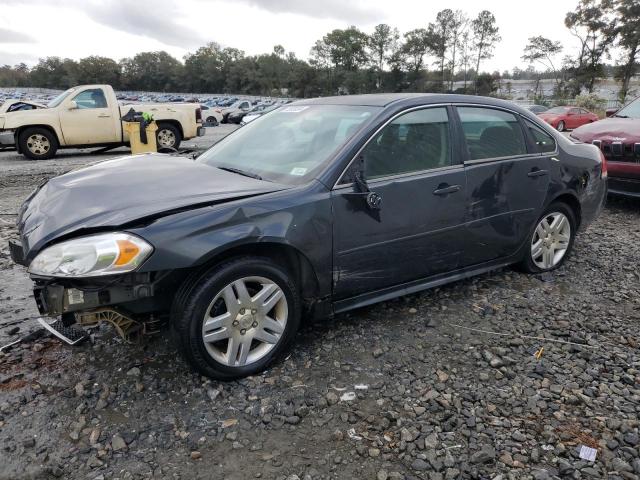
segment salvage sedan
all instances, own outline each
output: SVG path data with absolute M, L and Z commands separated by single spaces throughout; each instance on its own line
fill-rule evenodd
M 606 161 L 596 146 L 572 143 L 522 108 L 501 100 L 456 95 L 386 94 L 304 100 L 287 105 L 232 133 L 196 159 L 156 154 L 120 158 L 62 175 L 45 183 L 25 201 L 18 218 L 19 238 L 9 243 L 13 260 L 28 267 L 41 314 L 61 318 L 48 328 L 67 339 L 71 330 L 108 320 L 121 331 L 154 329 L 162 321 L 168 323 L 186 360 L 202 374 L 219 379 L 231 379 L 261 372 L 291 344 L 301 321 L 328 316 L 514 264 L 533 274 L 557 269 L 570 254 L 577 233 L 598 216 L 606 194 Z

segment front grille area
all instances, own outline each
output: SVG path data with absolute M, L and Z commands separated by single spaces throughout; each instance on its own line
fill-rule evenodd
M 593 144 L 599 147 L 604 154 L 607 160 L 621 162 L 640 163 L 640 143 L 626 143 L 611 141 L 594 140 Z

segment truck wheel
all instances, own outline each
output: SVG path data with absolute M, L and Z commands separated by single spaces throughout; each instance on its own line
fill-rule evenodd
M 174 305 L 172 318 L 174 331 L 179 348 L 189 363 L 202 374 L 220 380 L 228 380 L 256 374 L 264 370 L 289 347 L 299 326 L 301 311 L 299 294 L 293 279 L 288 272 L 271 260 L 259 257 L 239 257 L 215 267 L 189 287 L 178 307 Z
M 54 157 L 59 145 L 56 135 L 47 129 L 38 127 L 24 129 L 20 134 L 18 140 L 21 153 L 28 158 L 34 160 L 49 159 Z
M 168 123 L 159 123 L 158 128 L 156 132 L 156 136 L 158 151 L 160 151 L 163 149 L 175 149 L 177 150 L 181 142 L 181 135 L 179 129 L 173 125 Z

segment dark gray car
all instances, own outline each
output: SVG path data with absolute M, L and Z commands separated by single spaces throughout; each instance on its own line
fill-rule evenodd
M 514 264 L 534 273 L 554 270 L 568 258 L 578 229 L 586 227 L 600 212 L 606 193 L 606 164 L 596 146 L 572 143 L 522 108 L 496 99 L 450 95 L 397 94 L 335 97 L 301 101 L 288 105 L 237 130 L 195 160 L 177 156 L 153 155 L 118 158 L 52 179 L 25 201 L 18 222 L 20 238 L 10 243 L 13 260 L 29 267 L 41 313 L 61 318 L 54 330 L 106 320 L 121 326 L 145 328 L 161 320 L 169 323 L 187 360 L 204 375 L 226 380 L 262 371 L 291 343 L 301 321 L 330 315 Z

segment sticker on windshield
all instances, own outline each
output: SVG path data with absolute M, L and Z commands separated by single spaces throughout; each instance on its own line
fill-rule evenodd
M 289 106 L 291 107 L 286 107 L 280 111 L 290 113 L 298 113 L 307 109 L 309 107 L 307 106 Z
M 290 174 L 296 176 L 302 176 L 306 174 L 307 170 L 307 168 L 301 167 L 296 167 L 291 170 Z

